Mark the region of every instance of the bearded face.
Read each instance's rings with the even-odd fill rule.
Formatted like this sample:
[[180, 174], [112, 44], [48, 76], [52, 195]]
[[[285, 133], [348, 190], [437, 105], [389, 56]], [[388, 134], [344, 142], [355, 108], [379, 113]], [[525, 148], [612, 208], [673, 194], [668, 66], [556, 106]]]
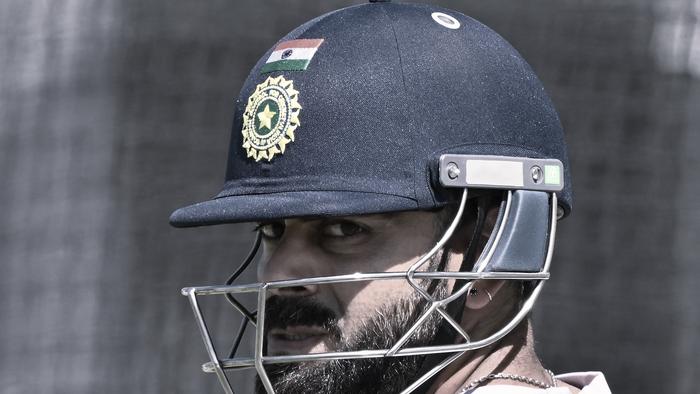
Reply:
[[[309, 284], [290, 288], [273, 287], [268, 294], [265, 311], [265, 355], [272, 356], [388, 349], [397, 343], [429, 307], [429, 302], [422, 297], [404, 280], [377, 280], [365, 282], [329, 283], [321, 285]], [[358, 272], [405, 272], [434, 246], [436, 241], [436, 223], [442, 223], [436, 212], [407, 212], [335, 218], [291, 219], [261, 224], [259, 228], [263, 236], [263, 255], [257, 272], [260, 282], [342, 275]], [[266, 364], [265, 369], [276, 393], [392, 393], [402, 391], [422, 374], [424, 356], [398, 356], [345, 360], [327, 360], [280, 364]], [[433, 312], [411, 336], [404, 347], [428, 346], [433, 344], [443, 318]], [[458, 269], [462, 257], [438, 252], [421, 270], [434, 270], [439, 267], [448, 270]], [[426, 280], [421, 286], [435, 299], [443, 299], [448, 292], [446, 282]], [[258, 377], [257, 392], [265, 392]]]
[[[416, 296], [403, 298], [384, 306], [359, 326], [356, 332], [348, 334], [343, 333], [338, 324], [338, 318], [332, 310], [315, 301], [303, 298], [273, 296], [267, 301], [266, 318], [266, 337], [283, 336], [288, 327], [301, 326], [318, 328], [318, 332], [324, 332], [331, 344], [329, 351], [344, 351], [387, 349], [396, 343], [417, 320], [429, 305], [425, 300]], [[397, 357], [344, 360], [330, 360], [268, 365], [266, 370], [276, 393], [301, 393], [305, 392], [328, 393], [399, 393], [418, 377], [425, 356]], [[441, 320], [434, 312], [411, 337], [406, 346], [427, 346], [433, 342]], [[437, 286], [433, 295], [442, 299], [447, 291], [444, 286]], [[258, 377], [256, 387], [257, 393], [266, 393]]]

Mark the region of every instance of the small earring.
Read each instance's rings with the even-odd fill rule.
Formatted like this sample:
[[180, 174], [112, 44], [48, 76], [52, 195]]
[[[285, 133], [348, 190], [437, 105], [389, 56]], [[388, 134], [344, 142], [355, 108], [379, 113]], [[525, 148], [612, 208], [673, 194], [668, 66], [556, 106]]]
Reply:
[[[469, 295], [472, 296], [477, 296], [479, 291], [475, 288], [474, 288], [469, 291]], [[488, 290], [484, 290], [486, 293], [489, 299], [490, 302], [491, 300], [492, 302], [493, 298], [491, 294]]]

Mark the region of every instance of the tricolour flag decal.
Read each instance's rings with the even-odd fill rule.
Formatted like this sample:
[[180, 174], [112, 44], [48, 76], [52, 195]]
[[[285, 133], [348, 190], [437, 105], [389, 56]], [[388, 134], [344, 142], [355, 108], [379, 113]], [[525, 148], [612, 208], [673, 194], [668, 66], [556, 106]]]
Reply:
[[276, 71], [298, 71], [306, 69], [317, 50], [324, 40], [322, 39], [298, 39], [282, 42], [276, 47], [261, 69], [261, 73], [266, 73]]

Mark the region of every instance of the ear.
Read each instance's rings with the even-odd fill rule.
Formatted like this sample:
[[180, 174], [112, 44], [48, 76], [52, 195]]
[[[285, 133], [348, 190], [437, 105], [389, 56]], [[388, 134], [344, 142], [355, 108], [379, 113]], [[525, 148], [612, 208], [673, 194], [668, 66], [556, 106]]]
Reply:
[[482, 239], [485, 239], [484, 245], [488, 239], [493, 231], [495, 227], [498, 216], [500, 205], [496, 203], [492, 203], [488, 206], [484, 225], [481, 234]]
[[467, 296], [465, 304], [465, 309], [478, 310], [483, 308], [493, 301], [506, 282], [503, 280], [479, 280], [474, 282], [471, 290]]
[[[473, 206], [473, 211], [469, 211], [465, 212], [462, 219], [454, 233], [446, 245], [453, 253], [464, 254], [469, 244], [475, 230], [477, 213], [476, 206]], [[477, 240], [477, 249], [475, 255], [476, 260], [480, 256], [495, 226], [498, 216], [499, 204], [488, 204], [486, 215], [483, 226]], [[475, 260], [470, 263], [475, 263]]]

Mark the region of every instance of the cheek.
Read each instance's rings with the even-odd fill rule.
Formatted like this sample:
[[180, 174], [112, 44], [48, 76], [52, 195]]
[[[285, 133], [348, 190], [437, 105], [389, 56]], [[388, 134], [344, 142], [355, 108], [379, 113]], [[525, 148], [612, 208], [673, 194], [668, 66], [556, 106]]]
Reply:
[[269, 248], [263, 247], [261, 247], [261, 251], [262, 250], [259, 254], [259, 260], [255, 266], [256, 270], [257, 280], [262, 281], [266, 270], [268, 266], [270, 258], [270, 253]]
[[364, 323], [368, 320], [376, 317], [380, 311], [385, 311], [399, 299], [406, 298], [414, 294], [414, 289], [403, 279], [398, 280], [389, 280], [365, 282], [364, 285], [355, 284], [354, 286], [346, 285], [341, 287], [336, 291], [337, 297], [344, 309], [342, 317], [339, 322], [341, 329], [346, 336], [351, 336], [363, 327]]
[[430, 246], [406, 244], [383, 244], [377, 247], [368, 248], [365, 250], [360, 250], [351, 255], [334, 256], [330, 259], [333, 261], [332, 267], [336, 275], [356, 273], [357, 272], [367, 273], [376, 272], [402, 272], [407, 270], [424, 254], [428, 251]]

